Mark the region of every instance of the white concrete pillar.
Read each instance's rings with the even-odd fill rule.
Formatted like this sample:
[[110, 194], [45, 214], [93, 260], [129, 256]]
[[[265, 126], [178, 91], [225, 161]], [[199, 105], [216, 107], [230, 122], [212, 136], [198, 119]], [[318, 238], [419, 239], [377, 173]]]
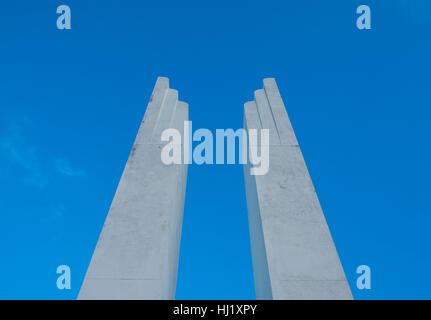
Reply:
[[244, 105], [244, 128], [249, 129], [269, 129], [269, 172], [265, 175], [250, 175], [250, 164], [244, 165], [245, 181], [256, 295], [257, 299], [352, 299], [351, 292], [319, 202], [275, 80], [269, 77], [263, 81], [264, 88], [255, 92], [255, 100]]
[[183, 213], [187, 175], [187, 165], [165, 165], [161, 160], [161, 149], [168, 142], [161, 142], [161, 132], [167, 128], [177, 128], [183, 136], [184, 121], [188, 120], [188, 105], [178, 100], [178, 91], [169, 88], [169, 79], [158, 77], [143, 120], [119, 184], [79, 294], [78, 299], [174, 299], [176, 284]]

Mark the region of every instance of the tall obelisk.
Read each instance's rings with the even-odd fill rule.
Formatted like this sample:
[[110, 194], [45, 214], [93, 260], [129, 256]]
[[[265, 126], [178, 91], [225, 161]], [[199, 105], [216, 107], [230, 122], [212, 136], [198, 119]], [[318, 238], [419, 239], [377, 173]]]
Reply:
[[269, 129], [269, 172], [265, 175], [250, 175], [250, 164], [244, 166], [245, 181], [256, 295], [257, 299], [353, 299], [339, 258], [300, 149], [274, 78], [268, 78], [263, 81], [264, 89], [255, 91], [254, 100], [244, 105], [244, 125], [246, 129]]
[[169, 79], [159, 77], [155, 86], [128, 160], [109, 211], [79, 294], [78, 299], [174, 299], [176, 284], [183, 213], [187, 175], [187, 164], [176, 165], [165, 165], [161, 160], [161, 148], [166, 142], [161, 143], [161, 133], [168, 128], [175, 128], [183, 135], [184, 121], [188, 121], [188, 105], [178, 100], [178, 91], [169, 88]]

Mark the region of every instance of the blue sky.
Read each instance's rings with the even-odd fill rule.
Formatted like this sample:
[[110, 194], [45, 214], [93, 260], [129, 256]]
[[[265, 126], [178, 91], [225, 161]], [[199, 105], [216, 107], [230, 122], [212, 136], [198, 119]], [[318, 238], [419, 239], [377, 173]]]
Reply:
[[[0, 185], [0, 299], [74, 299], [77, 295], [157, 76], [169, 76], [172, 87], [179, 90], [180, 99], [189, 103], [193, 128], [242, 128], [243, 103], [250, 100], [264, 77], [276, 78], [330, 228], [355, 299], [401, 299], [430, 298], [431, 240], [430, 165], [431, 157], [429, 120], [431, 116], [430, 76], [431, 72], [430, 18], [431, 4], [426, 0], [406, 1], [251, 1], [48, 1], [2, 2], [0, 6]], [[191, 165], [189, 171], [176, 298], [185, 299], [254, 299], [254, 290], [242, 169], [240, 165]], [[56, 27], [56, 7], [62, 4], [70, 5], [72, 12], [72, 30], [59, 31]], [[372, 290], [356, 290], [356, 267], [363, 264], [370, 265], [372, 273]], [[356, 6], [369, 4], [372, 14], [372, 30], [361, 31], [356, 28]], [[72, 289], [59, 291], [56, 286], [56, 267], [62, 264], [70, 265], [72, 272]]]

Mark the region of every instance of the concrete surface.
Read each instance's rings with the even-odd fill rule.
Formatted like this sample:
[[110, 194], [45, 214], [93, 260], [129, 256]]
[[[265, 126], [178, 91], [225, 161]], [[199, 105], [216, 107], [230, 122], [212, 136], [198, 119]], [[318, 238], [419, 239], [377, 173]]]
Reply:
[[244, 171], [249, 222], [256, 295], [257, 299], [352, 299], [352, 295], [329, 230], [291, 124], [274, 78], [263, 80], [264, 89], [255, 91], [255, 100], [244, 104], [244, 126], [247, 130], [266, 128], [270, 131], [269, 170], [265, 176], [250, 176], [250, 164], [244, 165]]
[[187, 165], [164, 165], [161, 160], [161, 147], [167, 143], [160, 141], [161, 132], [166, 128], [176, 128], [183, 134], [183, 124], [188, 118], [188, 105], [178, 100], [178, 92], [169, 88], [169, 79], [158, 77], [152, 95], [112, 203], [79, 294], [78, 299], [174, 299], [176, 285], [180, 243], [187, 174]]

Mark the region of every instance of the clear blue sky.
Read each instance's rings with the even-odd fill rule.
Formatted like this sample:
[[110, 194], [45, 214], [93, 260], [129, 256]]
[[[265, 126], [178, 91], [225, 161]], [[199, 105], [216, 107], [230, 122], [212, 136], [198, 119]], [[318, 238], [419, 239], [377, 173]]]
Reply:
[[[356, 299], [409, 298], [431, 298], [430, 226], [431, 222], [430, 181], [431, 146], [430, 141], [431, 3], [425, 0], [303, 1], [102, 1], [2, 1], [0, 9], [0, 298], [74, 299], [77, 295], [157, 76], [167, 76], [180, 94], [180, 99], [189, 103], [194, 128], [242, 128], [243, 103], [250, 100], [264, 77], [276, 77], [347, 276]], [[177, 299], [254, 299], [254, 291], [242, 167], [238, 165], [191, 166], [189, 170], [177, 291]], [[61, 31], [56, 28], [56, 7], [61, 4], [70, 5], [72, 12], [72, 31]], [[372, 9], [372, 30], [361, 31], [356, 28], [356, 6], [367, 3]], [[356, 266], [368, 264], [372, 271], [372, 290], [356, 290]], [[56, 267], [65, 263], [72, 268], [72, 290], [56, 289]]]

